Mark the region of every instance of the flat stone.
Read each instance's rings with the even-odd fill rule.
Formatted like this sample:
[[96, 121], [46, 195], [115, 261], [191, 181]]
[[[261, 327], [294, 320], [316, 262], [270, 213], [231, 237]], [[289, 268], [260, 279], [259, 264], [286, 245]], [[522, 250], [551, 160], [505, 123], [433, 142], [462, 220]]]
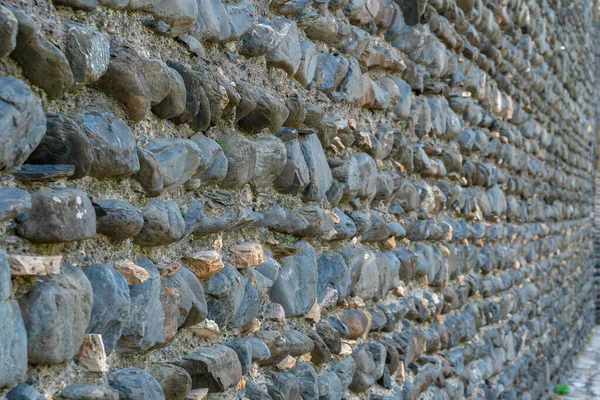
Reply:
[[110, 60], [110, 41], [107, 35], [98, 31], [92, 27], [80, 24], [69, 23], [66, 27], [66, 35], [65, 42], [66, 56], [69, 62], [73, 76], [75, 84], [80, 85], [89, 85], [97, 81], [107, 71]]
[[31, 195], [26, 191], [22, 189], [12, 188], [0, 188], [0, 221], [4, 221], [9, 220], [21, 214], [28, 212], [31, 208], [32, 205], [31, 200]]
[[44, 276], [37, 278], [36, 286], [31, 290], [19, 302], [27, 333], [27, 351], [29, 364], [57, 364], [71, 359], [78, 351], [83, 341], [86, 328], [90, 320], [93, 299], [92, 288], [85, 274], [77, 267], [63, 263], [60, 274]]
[[164, 400], [164, 396], [160, 384], [150, 374], [143, 370], [135, 368], [130, 368], [126, 369], [122, 369], [112, 373], [108, 377], [108, 384], [119, 393], [119, 399], [132, 400]]
[[39, 26], [32, 18], [16, 7], [11, 7], [11, 11], [18, 21], [17, 45], [10, 56], [21, 66], [24, 75], [30, 82], [43, 89], [51, 99], [58, 99], [74, 85], [73, 75], [66, 57], [57, 46], [41, 35]]
[[192, 384], [192, 379], [186, 370], [175, 365], [164, 363], [158, 363], [151, 366], [147, 372], [160, 384], [165, 400], [185, 400], [191, 390]]
[[256, 160], [252, 179], [251, 183], [258, 188], [265, 188], [271, 185], [275, 179], [279, 176], [285, 167], [287, 159], [287, 153], [286, 146], [278, 137], [271, 135], [265, 135], [257, 139], [254, 144], [256, 152]]
[[132, 175], [140, 169], [139, 158], [138, 160], [135, 138], [130, 127], [124, 121], [109, 113], [90, 111], [79, 114], [78, 118], [83, 125], [88, 129], [86, 131], [92, 144], [95, 157], [89, 173], [91, 176], [102, 179], [111, 177], [114, 178], [120, 178]]
[[78, 360], [80, 364], [84, 366], [89, 372], [107, 372], [109, 368], [108, 367], [107, 359], [102, 337], [102, 335], [96, 334], [85, 334], [80, 348], [74, 358]]
[[[27, 334], [18, 304], [16, 300], [5, 300], [10, 294], [10, 286], [8, 288], [9, 292], [5, 294], [4, 286], [6, 281], [10, 285], [10, 275], [7, 276], [5, 267], [4, 272], [0, 273], [0, 277], [8, 280], [1, 283], [0, 300], [0, 318], [6, 325], [0, 338], [0, 363], [4, 366], [0, 371], [0, 387], [9, 386], [25, 379], [27, 368], [28, 359], [27, 352], [28, 347], [27, 338]], [[0, 271], [4, 268], [0, 267]]]
[[130, 315], [124, 323], [121, 338], [118, 340], [116, 348], [119, 353], [131, 354], [146, 351], [159, 344], [163, 343], [165, 336], [165, 315], [161, 301], [161, 278], [155, 265], [147, 257], [138, 257], [135, 262], [139, 266], [145, 269], [151, 278], [142, 283], [129, 285], [128, 284], [131, 302]]
[[265, 254], [262, 247], [259, 243], [243, 243], [232, 246], [231, 250], [233, 258], [233, 262], [236, 268], [248, 268], [256, 266], [261, 264], [266, 261]]
[[296, 255], [285, 257], [281, 260], [282, 266], [278, 277], [269, 291], [269, 296], [272, 302], [280, 303], [284, 308], [287, 317], [301, 316], [307, 313], [313, 305], [317, 296], [318, 269], [316, 255], [314, 249], [307, 242], [299, 242], [295, 245], [300, 248], [300, 252]]
[[129, 291], [126, 280], [112, 265], [106, 264], [93, 264], [84, 268], [83, 271], [91, 284], [93, 296], [93, 304], [89, 324], [85, 333], [93, 333], [102, 335], [104, 347], [107, 354], [111, 354], [122, 333], [123, 327], [129, 317], [131, 302]]
[[143, 119], [148, 113], [150, 109], [150, 91], [143, 70], [144, 60], [132, 47], [111, 45], [110, 52], [110, 60], [108, 68], [105, 73], [96, 83], [97, 87], [119, 102], [132, 122], [137, 122]]
[[200, 150], [196, 144], [192, 141], [187, 139], [164, 139], [148, 142], [145, 148], [151, 151], [156, 155], [158, 163], [158, 167], [162, 177], [164, 190], [172, 190], [181, 186], [195, 174], [200, 162]]
[[114, 389], [109, 386], [98, 385], [83, 383], [73, 384], [66, 387], [54, 396], [59, 400], [119, 400], [119, 393]]
[[25, 161], [38, 145], [43, 138], [46, 128], [46, 119], [39, 99], [24, 82], [13, 77], [1, 76], [0, 82], [0, 171], [10, 171], [17, 168]]
[[47, 189], [34, 192], [32, 196], [32, 210], [19, 220], [16, 230], [18, 235], [36, 243], [57, 243], [83, 240], [93, 237], [96, 231], [96, 219], [92, 204], [86, 194], [78, 190], [62, 188]]
[[185, 369], [192, 376], [192, 388], [208, 388], [209, 391], [222, 392], [228, 388], [236, 385], [242, 376], [241, 367], [238, 357], [235, 351], [226, 346], [220, 345], [210, 348], [204, 348], [183, 357], [183, 359], [174, 363]]
[[96, 216], [96, 227], [97, 232], [106, 236], [114, 240], [123, 240], [137, 235], [143, 227], [144, 221], [141, 211], [137, 208], [126, 202], [118, 200], [110, 200], [94, 200], [92, 204], [95, 210]]
[[143, 268], [135, 264], [134, 262], [126, 260], [121, 261], [117, 261], [114, 267], [125, 279], [128, 285], [139, 284], [144, 282], [151, 278], [150, 277], [149, 273]]
[[0, 44], [0, 59], [6, 58], [15, 49], [17, 42], [18, 22], [10, 10], [4, 6], [0, 6]]
[[71, 178], [75, 173], [75, 166], [71, 165], [29, 165], [21, 165], [13, 174], [16, 180], [24, 183], [33, 182], [52, 182], [64, 179]]
[[161, 201], [151, 199], [142, 211], [144, 222], [143, 228], [133, 239], [134, 243], [144, 247], [161, 246], [167, 245], [175, 242], [181, 239], [185, 231], [185, 222], [177, 204], [173, 201]]
[[60, 266], [62, 262], [62, 256], [32, 256], [13, 254], [8, 256], [8, 262], [11, 270], [10, 274], [14, 276], [24, 275], [29, 276], [56, 274], [60, 274]]
[[194, 274], [198, 279], [203, 280], [207, 279], [219, 272], [223, 270], [224, 266], [221, 255], [216, 251], [200, 251], [194, 253], [189, 256], [182, 258], [182, 260]]
[[209, 390], [205, 388], [201, 388], [203, 389], [194, 389], [190, 391], [187, 395], [184, 400], [207, 400], [209, 395]]

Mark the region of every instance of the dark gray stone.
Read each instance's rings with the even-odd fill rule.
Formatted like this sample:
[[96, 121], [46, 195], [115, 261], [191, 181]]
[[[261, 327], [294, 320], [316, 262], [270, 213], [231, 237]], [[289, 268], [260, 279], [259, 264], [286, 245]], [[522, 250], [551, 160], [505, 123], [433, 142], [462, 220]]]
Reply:
[[305, 314], [313, 305], [317, 296], [317, 290], [318, 272], [316, 255], [314, 249], [307, 242], [299, 242], [295, 245], [300, 248], [300, 252], [295, 255], [286, 257], [281, 260], [282, 266], [278, 277], [269, 291], [271, 301], [281, 304], [285, 311], [286, 317], [301, 316]]
[[75, 173], [75, 167], [72, 165], [59, 164], [55, 165], [38, 165], [26, 164], [18, 168], [12, 175], [20, 182], [26, 183], [31, 182], [52, 182], [64, 179], [71, 178]]
[[148, 350], [163, 341], [165, 336], [165, 314], [161, 302], [161, 279], [157, 268], [147, 257], [138, 257], [135, 264], [146, 270], [151, 277], [142, 283], [129, 285], [129, 289], [131, 304], [129, 317], [124, 324], [121, 338], [118, 340], [116, 349], [120, 353], [136, 353]]
[[369, 204], [376, 195], [377, 181], [377, 170], [375, 161], [367, 153], [356, 153], [346, 159], [343, 165], [333, 169], [332, 174], [344, 187], [344, 198], [351, 199], [357, 197]]
[[341, 351], [341, 340], [340, 333], [330, 324], [326, 322], [319, 322], [316, 326], [316, 331], [328, 348], [332, 354], [339, 354]]
[[159, 384], [162, 390], [165, 400], [184, 400], [191, 389], [192, 385], [192, 381], [191, 377], [186, 370], [173, 364], [163, 363], [153, 364], [147, 371]]
[[308, 363], [304, 362], [298, 362], [290, 371], [296, 378], [299, 382], [301, 391], [300, 395], [303, 400], [319, 400], [318, 376], [316, 372], [312, 366]]
[[93, 296], [93, 303], [89, 325], [87, 326], [86, 333], [93, 333], [102, 335], [105, 350], [107, 354], [112, 353], [122, 333], [123, 325], [128, 321], [130, 312], [131, 302], [129, 290], [125, 279], [112, 265], [106, 264], [94, 264], [84, 268], [83, 271], [91, 284]]
[[[219, 77], [209, 65], [201, 61], [198, 61], [192, 65], [192, 69], [197, 76], [207, 98], [208, 103], [208, 107], [210, 110], [210, 126], [218, 125], [223, 114], [224, 109], [229, 102], [229, 97], [223, 91], [227, 92], [224, 86], [229, 84], [226, 81], [219, 79]], [[227, 104], [223, 104], [225, 100]]]
[[312, 42], [307, 40], [300, 41], [301, 56], [299, 65], [294, 77], [299, 83], [306, 87], [313, 81], [316, 71], [318, 58], [316, 45]]
[[257, 57], [265, 55], [276, 48], [282, 39], [278, 37], [276, 27], [269, 21], [261, 17], [259, 17], [256, 23], [240, 37], [239, 46], [239, 54], [249, 57]]
[[133, 239], [134, 243], [144, 247], [161, 246], [167, 245], [175, 242], [181, 239], [185, 231], [185, 222], [178, 206], [174, 201], [149, 200], [148, 204], [142, 211], [144, 222], [143, 228]]
[[261, 132], [264, 128], [269, 128], [270, 132], [274, 132], [283, 125], [289, 116], [290, 112], [283, 101], [269, 93], [258, 89], [256, 99], [256, 106], [242, 117], [238, 119], [238, 127], [245, 132], [252, 134]]
[[272, 21], [273, 27], [277, 35], [278, 45], [265, 55], [265, 59], [267, 64], [267, 68], [279, 68], [286, 72], [291, 78], [295, 74], [299, 66], [302, 53], [297, 30], [296, 22], [279, 16], [273, 16]]
[[350, 356], [344, 359], [331, 362], [329, 365], [331, 369], [338, 377], [344, 392], [348, 389], [353, 379], [356, 369], [356, 363], [354, 357]]
[[349, 269], [352, 282], [351, 295], [360, 297], [364, 300], [368, 300], [377, 296], [379, 284], [379, 272], [376, 260], [376, 255], [371, 250], [356, 248], [343, 248], [341, 252]]
[[93, 83], [100, 79], [107, 70], [110, 62], [110, 41], [107, 35], [98, 31], [92, 27], [80, 24], [69, 23], [66, 27], [66, 36], [65, 40], [66, 56], [68, 60], [72, 71], [75, 84], [80, 85], [88, 85]]
[[[238, 357], [241, 367], [242, 375], [247, 375], [252, 367], [252, 362], [256, 361], [261, 358], [262, 357], [257, 357], [257, 360], [254, 360], [253, 359], [253, 347], [250, 341], [242, 338], [235, 338], [224, 344], [229, 347], [235, 351]], [[267, 350], [268, 353], [268, 347]]]
[[0, 299], [0, 318], [5, 325], [2, 330], [2, 334], [0, 337], [0, 362], [3, 367], [0, 371], [0, 387], [10, 386], [20, 381], [24, 380], [27, 372], [27, 334], [19, 306], [16, 300], [5, 300], [11, 293], [10, 270], [7, 263], [4, 252], [2, 250], [2, 261], [0, 265]]
[[239, 307], [237, 311], [229, 322], [228, 327], [231, 328], [245, 328], [253, 319], [257, 317], [259, 310], [259, 294], [252, 284], [251, 280], [246, 278], [242, 299]]
[[254, 143], [254, 148], [256, 152], [256, 160], [252, 180], [252, 184], [258, 188], [264, 188], [271, 185], [274, 180], [279, 176], [285, 167], [287, 162], [287, 155], [286, 146], [278, 137], [271, 135], [265, 135], [257, 139]]
[[91, 176], [102, 179], [111, 177], [118, 178], [125, 177], [137, 172], [140, 168], [136, 147], [135, 137], [132, 132], [130, 127], [124, 121], [109, 113], [90, 111], [79, 115], [80, 121], [89, 130], [86, 130], [93, 147], [95, 158], [89, 173]]
[[17, 20], [9, 9], [0, 5], [0, 59], [4, 59], [15, 49], [17, 42], [18, 22]]
[[167, 65], [179, 74], [183, 80], [186, 91], [186, 105], [184, 111], [177, 116], [171, 119], [176, 124], [188, 123], [193, 130], [198, 131], [207, 129], [210, 125], [211, 115], [211, 111], [208, 102], [209, 102], [201, 82], [199, 75], [183, 64], [175, 61], [168, 61]]
[[136, 153], [138, 157], [140, 168], [132, 177], [137, 181], [149, 197], [157, 197], [162, 193], [164, 184], [162, 176], [160, 172], [158, 160], [154, 153], [140, 146], [136, 146]]
[[208, 318], [214, 321], [222, 328], [226, 327], [239, 311], [245, 296], [246, 280], [232, 265], [226, 264], [224, 269], [203, 282], [203, 284], [207, 299]]
[[324, 341], [315, 330], [311, 329], [308, 333], [308, 337], [310, 337], [313, 341], [314, 348], [311, 352], [311, 362], [316, 364], [327, 363], [331, 360], [331, 352]]
[[65, 188], [44, 189], [33, 193], [31, 211], [23, 216], [18, 222], [16, 230], [17, 234], [33, 242], [40, 243], [57, 243], [83, 240], [93, 237], [96, 231], [96, 221], [95, 214], [92, 204], [86, 194], [77, 190]]
[[179, 292], [179, 304], [180, 312], [178, 320], [179, 327], [186, 327], [198, 324], [205, 319], [207, 312], [207, 305], [202, 285], [194, 273], [184, 266], [174, 274], [168, 277], [175, 285]]
[[27, 331], [27, 351], [29, 364], [57, 364], [71, 359], [78, 351], [90, 320], [93, 297], [92, 288], [85, 274], [77, 267], [64, 263], [61, 267], [61, 273], [57, 275], [49, 275], [38, 278], [36, 286], [31, 290], [19, 301], [24, 323]]
[[246, 385], [244, 395], [245, 398], [249, 400], [272, 400], [271, 396], [257, 385], [250, 379], [246, 378]]
[[250, 345], [252, 349], [252, 362], [257, 362], [259, 363], [263, 361], [268, 360], [271, 356], [270, 350], [268, 346], [261, 340], [257, 338], [251, 337], [247, 339], [247, 340]]
[[74, 384], [67, 386], [54, 397], [59, 400], [119, 400], [119, 392], [108, 386], [81, 383], [79, 384]]
[[20, 9], [12, 6], [11, 11], [18, 21], [17, 46], [10, 55], [21, 67], [24, 75], [30, 82], [43, 89], [51, 99], [58, 99], [73, 86], [74, 80], [69, 64], [65, 56], [58, 47], [40, 34], [40, 29], [37, 23]]
[[8, 400], [46, 400], [46, 397], [41, 394], [31, 386], [24, 383], [19, 383], [7, 393], [6, 398]]
[[335, 215], [339, 218], [339, 222], [336, 223], [334, 228], [336, 232], [332, 239], [339, 240], [352, 239], [357, 233], [356, 225], [353, 220], [347, 215], [337, 208], [332, 211], [334, 211]]
[[192, 141], [187, 139], [165, 139], [148, 142], [145, 148], [153, 152], [156, 156], [158, 163], [158, 167], [162, 177], [163, 185], [163, 190], [173, 190], [181, 186], [195, 174], [200, 162], [200, 150], [196, 144]]
[[272, 371], [268, 373], [270, 380], [267, 384], [267, 391], [273, 400], [280, 400], [297, 399], [300, 397], [301, 391], [300, 383], [293, 374], [286, 372], [274, 372]]
[[192, 388], [207, 388], [212, 392], [222, 392], [228, 388], [236, 385], [242, 376], [241, 366], [237, 355], [235, 351], [227, 346], [219, 345], [213, 347], [201, 349], [191, 354], [185, 356], [181, 360], [174, 363], [185, 369], [192, 376]]
[[318, 380], [319, 399], [326, 400], [341, 400], [344, 391], [341, 384], [340, 380], [336, 374], [332, 371], [324, 371], [319, 375]]
[[300, 141], [303, 157], [306, 163], [310, 178], [310, 182], [304, 192], [304, 196], [310, 200], [320, 200], [326, 198], [326, 194], [332, 183], [332, 175], [320, 142], [316, 134], [311, 134], [301, 138]]
[[386, 351], [384, 346], [377, 342], [370, 342], [361, 345], [353, 351], [352, 356], [355, 362], [356, 366], [352, 381], [349, 387], [351, 391], [358, 393], [363, 392], [375, 384], [378, 379], [383, 375], [385, 365]]
[[275, 187], [281, 192], [291, 194], [295, 194], [303, 192], [310, 182], [310, 173], [304, 157], [300, 143], [296, 138], [285, 142], [287, 161], [283, 169], [277, 178], [274, 183]]
[[28, 192], [22, 189], [12, 188], [0, 188], [0, 221], [5, 221], [13, 218], [30, 210], [32, 206], [32, 197]]
[[168, 90], [160, 102], [152, 104], [151, 110], [156, 116], [162, 119], [169, 119], [177, 117], [183, 114], [187, 109], [187, 94], [186, 85], [181, 75], [176, 70], [161, 63], [168, 78]]
[[255, 169], [257, 154], [254, 143], [242, 136], [237, 134], [229, 134], [222, 137], [218, 142], [222, 149], [224, 154], [227, 159], [227, 173], [225, 179], [221, 182], [221, 186], [228, 188], [238, 188], [249, 182], [252, 178]]
[[43, 138], [46, 128], [46, 120], [41, 103], [37, 97], [25, 83], [13, 77], [1, 76], [0, 82], [0, 171], [10, 171], [17, 168], [25, 161], [38, 145]]
[[109, 385], [119, 393], [119, 399], [128, 400], [165, 400], [160, 384], [148, 373], [143, 370], [135, 368], [129, 368], [127, 369], [122, 369], [110, 374], [108, 378]]
[[108, 200], [96, 200], [92, 202], [96, 215], [96, 231], [114, 240], [122, 240], [137, 235], [143, 227], [144, 219], [140, 210], [132, 205], [126, 202], [118, 200]]
[[338, 293], [338, 301], [343, 301], [349, 293], [351, 284], [350, 272], [343, 258], [340, 254], [330, 251], [328, 252], [324, 252], [318, 259], [318, 299], [319, 303], [322, 302], [329, 288], [335, 289]]

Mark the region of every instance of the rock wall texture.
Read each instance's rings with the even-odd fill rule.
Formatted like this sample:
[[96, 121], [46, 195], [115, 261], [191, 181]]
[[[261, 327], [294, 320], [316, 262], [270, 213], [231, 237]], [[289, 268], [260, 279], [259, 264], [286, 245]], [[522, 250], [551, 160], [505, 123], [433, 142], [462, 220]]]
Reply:
[[594, 324], [594, 182], [598, 88], [598, 36], [594, 27], [595, 3], [586, 0], [185, 0], [0, 0], [0, 395], [10, 399], [336, 399], [549, 399]]

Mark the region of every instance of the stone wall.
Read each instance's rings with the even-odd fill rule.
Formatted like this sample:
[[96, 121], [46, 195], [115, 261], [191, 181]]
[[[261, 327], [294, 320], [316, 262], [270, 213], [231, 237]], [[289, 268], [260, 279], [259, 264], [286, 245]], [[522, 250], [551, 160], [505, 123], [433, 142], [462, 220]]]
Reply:
[[549, 399], [593, 326], [595, 314], [593, 224], [598, 42], [592, 19], [598, 10], [589, 0], [135, 0], [0, 0], [0, 299], [0, 395], [12, 399], [416, 399]]

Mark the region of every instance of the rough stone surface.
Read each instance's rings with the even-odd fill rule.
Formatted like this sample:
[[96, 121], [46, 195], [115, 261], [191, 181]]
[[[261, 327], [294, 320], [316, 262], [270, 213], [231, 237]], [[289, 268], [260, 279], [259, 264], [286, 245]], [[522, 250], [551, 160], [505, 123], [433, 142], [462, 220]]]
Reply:
[[148, 399], [151, 400], [165, 400], [160, 384], [147, 372], [143, 370], [134, 368], [129, 368], [116, 371], [108, 376], [108, 384], [119, 393], [119, 399], [134, 400]]

